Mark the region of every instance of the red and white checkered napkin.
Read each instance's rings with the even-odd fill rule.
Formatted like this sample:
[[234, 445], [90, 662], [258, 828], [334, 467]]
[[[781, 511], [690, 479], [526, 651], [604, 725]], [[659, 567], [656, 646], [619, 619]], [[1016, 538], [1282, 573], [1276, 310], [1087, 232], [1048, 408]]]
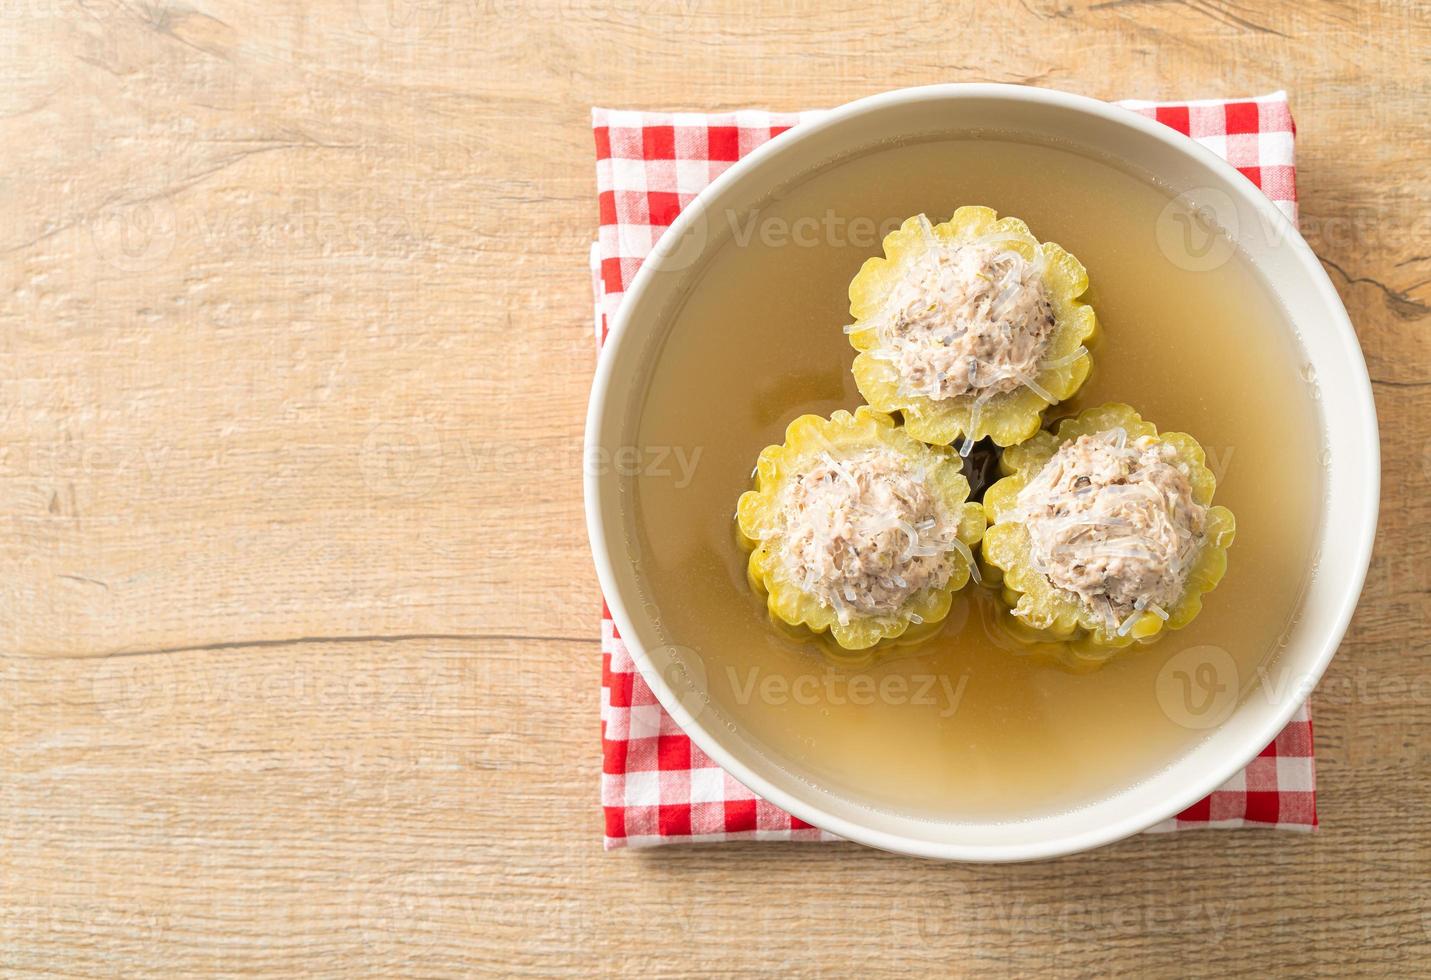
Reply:
[[[603, 667], [601, 713], [604, 761], [601, 788], [607, 848], [701, 841], [836, 839], [759, 798], [718, 767], [675, 725], [643, 681], [604, 604], [601, 629]], [[592, 257], [598, 344], [603, 340], [626, 287], [663, 231], [704, 187], [739, 158], [780, 133], [821, 113], [776, 113], [754, 110], [715, 114], [593, 110], [600, 226]], [[1245, 100], [1171, 103], [1124, 102], [1120, 105], [1183, 132], [1235, 166], [1295, 222], [1294, 126], [1284, 92]], [[1305, 704], [1284, 731], [1241, 773], [1205, 799], [1152, 829], [1166, 831], [1200, 827], [1266, 826], [1307, 831], [1316, 826], [1312, 726]]]

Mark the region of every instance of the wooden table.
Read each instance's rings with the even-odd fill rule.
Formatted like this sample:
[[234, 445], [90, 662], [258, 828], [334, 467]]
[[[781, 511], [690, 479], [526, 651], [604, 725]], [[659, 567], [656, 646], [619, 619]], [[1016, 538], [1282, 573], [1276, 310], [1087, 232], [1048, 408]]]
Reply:
[[[1427, 84], [1431, 15], [1424, 3], [1275, 2], [1253, 12], [1220, 0], [916, 4], [800, 3], [779, 14], [744, 1], [314, 0], [304, 5], [17, 0], [0, 5], [5, 71], [0, 87], [0, 338], [0, 965], [54, 974], [599, 972], [888, 974], [907, 968], [969, 974], [1421, 973], [1431, 950], [1428, 581], [1431, 511]], [[941, 866], [842, 845], [709, 847], [604, 855], [599, 846], [596, 591], [582, 520], [578, 449], [593, 357], [586, 253], [596, 225], [589, 105], [695, 108], [826, 106], [891, 87], [943, 80], [1025, 81], [1103, 97], [1189, 97], [1289, 90], [1298, 123], [1303, 226], [1351, 311], [1375, 382], [1384, 452], [1382, 532], [1360, 611], [1315, 704], [1323, 830], [1314, 836], [1222, 831], [1137, 839], [1070, 859], [1013, 867]]]

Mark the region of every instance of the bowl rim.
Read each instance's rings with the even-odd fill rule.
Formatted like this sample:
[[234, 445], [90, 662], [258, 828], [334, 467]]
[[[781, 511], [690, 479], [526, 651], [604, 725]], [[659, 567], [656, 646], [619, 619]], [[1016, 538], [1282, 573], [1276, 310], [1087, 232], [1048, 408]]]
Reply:
[[[1314, 287], [1328, 323], [1347, 354], [1346, 395], [1355, 404], [1368, 462], [1359, 482], [1362, 507], [1356, 518], [1355, 559], [1344, 578], [1330, 629], [1321, 635], [1304, 684], [1289, 685], [1264, 723], [1247, 736], [1247, 747], [1156, 806], [1131, 809], [1129, 814], [1096, 828], [1028, 843], [972, 844], [922, 839], [860, 824], [782, 789], [737, 758], [686, 707], [650, 659], [622, 599], [600, 507], [607, 474], [585, 466], [583, 479], [585, 520], [599, 581], [612, 617], [639, 671], [664, 709], [710, 759], [759, 796], [805, 822], [844, 839], [891, 852], [943, 860], [996, 863], [1044, 859], [1088, 850], [1138, 834], [1186, 809], [1242, 770], [1274, 740], [1304, 702], [1337, 651], [1358, 603], [1370, 563], [1379, 510], [1380, 472], [1379, 426], [1365, 359], [1346, 310], [1318, 258], [1290, 221], [1261, 190], [1221, 157], [1177, 131], [1115, 104], [1054, 89], [996, 83], [948, 83], [891, 90], [843, 104], [774, 137], [723, 171], [684, 208], [664, 234], [668, 241], [678, 241], [723, 191], [786, 146], [865, 114], [912, 102], [958, 99], [1009, 99], [1092, 116], [1124, 126], [1193, 158], [1220, 176], [1224, 188], [1280, 232]], [[629, 324], [662, 264], [662, 254], [654, 249], [625, 291], [602, 348], [589, 397], [583, 459], [594, 459], [611, 399], [614, 367], [631, 335]], [[1337, 511], [1345, 527], [1351, 515]]]

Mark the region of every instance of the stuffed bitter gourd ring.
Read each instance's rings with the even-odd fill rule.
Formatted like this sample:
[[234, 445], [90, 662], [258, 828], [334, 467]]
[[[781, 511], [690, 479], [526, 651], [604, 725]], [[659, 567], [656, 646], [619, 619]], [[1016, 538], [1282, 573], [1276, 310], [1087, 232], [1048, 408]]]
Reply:
[[766, 595], [769, 613], [780, 622], [818, 634], [827, 631], [841, 649], [864, 650], [943, 621], [949, 610], [953, 593], [968, 581], [973, 567], [972, 551], [985, 529], [982, 507], [968, 501], [969, 484], [960, 471], [960, 459], [946, 449], [924, 445], [901, 430], [889, 416], [865, 406], [853, 413], [838, 410], [828, 419], [806, 414], [789, 423], [783, 444], [766, 448], [760, 455], [755, 472], [756, 488], [741, 495], [736, 514], [742, 545], [750, 550], [747, 573], [753, 587]]
[[994, 577], [1002, 577], [1003, 597], [1014, 617], [1038, 639], [1070, 642], [1080, 657], [1101, 659], [1130, 644], [1152, 642], [1168, 629], [1185, 627], [1201, 610], [1202, 596], [1221, 581], [1236, 528], [1232, 513], [1211, 503], [1216, 484], [1200, 445], [1189, 435], [1174, 432], [1161, 434], [1127, 405], [1112, 404], [1090, 409], [1004, 452], [1001, 467], [1008, 475], [989, 488], [983, 502], [989, 525], [980, 550]]
[[845, 329], [858, 352], [852, 370], [859, 389], [869, 405], [883, 412], [901, 412], [906, 430], [921, 441], [945, 446], [956, 442], [965, 455], [975, 440], [987, 436], [1002, 447], [1022, 442], [1040, 427], [1042, 410], [1075, 394], [1091, 371], [1088, 349], [1097, 331], [1093, 309], [1078, 299], [1088, 288], [1087, 272], [1078, 260], [1055, 243], [1039, 243], [1021, 219], [999, 216], [988, 207], [960, 207], [948, 221], [934, 226], [923, 213], [910, 218], [883, 240], [884, 257], [869, 258], [849, 286], [853, 323]]

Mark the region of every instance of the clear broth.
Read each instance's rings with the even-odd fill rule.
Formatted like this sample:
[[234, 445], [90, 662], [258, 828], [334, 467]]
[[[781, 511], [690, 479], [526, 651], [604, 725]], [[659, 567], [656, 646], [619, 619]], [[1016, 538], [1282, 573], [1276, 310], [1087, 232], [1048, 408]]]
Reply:
[[[1202, 644], [1228, 651], [1242, 689], [1250, 687], [1296, 616], [1310, 567], [1322, 489], [1320, 420], [1290, 324], [1243, 253], [1207, 272], [1181, 268], [1161, 252], [1154, 234], [1171, 198], [1152, 182], [1100, 160], [1051, 146], [983, 138], [896, 145], [843, 161], [780, 193], [756, 214], [714, 219], [729, 233], [672, 322], [641, 410], [633, 522], [641, 545], [640, 579], [665, 636], [707, 680], [711, 710], [787, 771], [864, 805], [939, 819], [1018, 819], [1058, 812], [1109, 795], [1168, 765], [1206, 734], [1158, 695], [1169, 659]], [[1050, 420], [1105, 401], [1127, 401], [1163, 430], [1187, 430], [1203, 443], [1218, 481], [1217, 501], [1233, 509], [1239, 525], [1227, 575], [1193, 625], [1149, 648], [1129, 650], [1097, 672], [1081, 674], [1010, 647], [993, 624], [995, 595], [972, 585], [957, 597], [945, 630], [924, 645], [860, 666], [840, 666], [816, 642], [795, 640], [775, 629], [748, 583], [731, 516], [761, 448], [782, 441], [785, 424], [801, 413], [827, 414], [862, 403], [848, 370], [854, 353], [840, 327], [848, 322], [847, 284], [867, 257], [878, 254], [880, 232], [921, 211], [940, 221], [961, 204], [983, 204], [1024, 219], [1041, 240], [1058, 241], [1085, 263], [1102, 329], [1091, 379], [1075, 400], [1049, 411]]]

